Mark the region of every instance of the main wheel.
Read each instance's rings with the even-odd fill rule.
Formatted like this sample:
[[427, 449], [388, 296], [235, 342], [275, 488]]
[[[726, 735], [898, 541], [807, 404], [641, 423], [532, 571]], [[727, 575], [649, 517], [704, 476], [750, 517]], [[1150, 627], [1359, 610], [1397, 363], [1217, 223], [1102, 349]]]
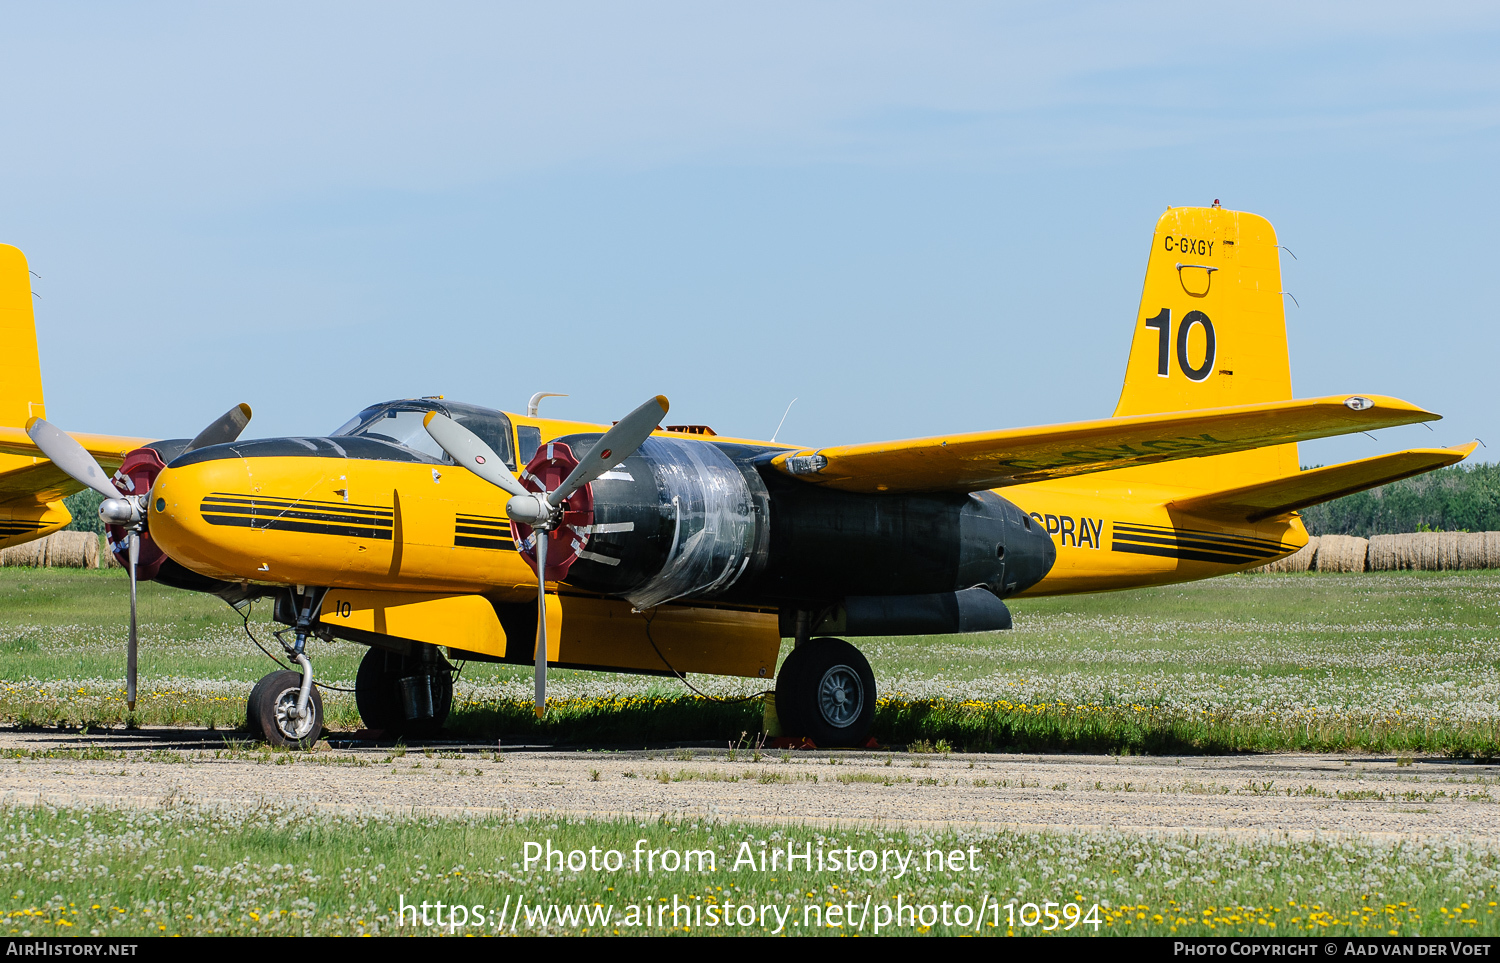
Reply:
[[840, 639], [821, 638], [810, 640], [797, 647], [784, 661], [777, 678], [776, 710], [788, 735], [807, 737], [820, 747], [861, 747], [867, 742], [875, 711], [876, 689], [873, 673], [866, 659], [855, 647]]
[[[397, 689], [399, 682], [399, 664], [402, 658], [371, 647], [363, 657], [357, 672], [355, 687], [356, 705], [361, 718], [368, 729], [394, 731], [398, 728], [401, 718]], [[395, 670], [387, 666], [388, 662], [395, 666]]]
[[296, 708], [302, 680], [301, 672], [281, 670], [264, 677], [253, 690], [248, 710], [253, 732], [259, 729], [268, 743], [276, 746], [305, 748], [314, 744], [321, 735], [323, 726], [323, 712], [320, 693], [315, 686], [310, 693], [308, 707], [311, 711], [303, 718], [294, 718], [293, 713]]
[[371, 648], [362, 659], [356, 678], [355, 692], [358, 711], [367, 728], [381, 730], [392, 736], [427, 737], [440, 731], [451, 709], [453, 688], [451, 668], [445, 660], [423, 661]]

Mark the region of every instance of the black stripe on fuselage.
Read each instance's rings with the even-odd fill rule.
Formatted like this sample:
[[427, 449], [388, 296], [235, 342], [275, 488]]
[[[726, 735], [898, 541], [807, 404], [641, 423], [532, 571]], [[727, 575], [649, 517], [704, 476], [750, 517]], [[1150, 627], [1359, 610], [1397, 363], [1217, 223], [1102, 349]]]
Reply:
[[1112, 535], [1112, 551], [1230, 565], [1267, 561], [1293, 550], [1277, 541], [1253, 537], [1193, 530], [1180, 530], [1162, 526], [1128, 523], [1114, 523]]
[[49, 523], [38, 521], [30, 521], [20, 520], [0, 522], [0, 538], [9, 537], [14, 535], [32, 533], [46, 527]]
[[1279, 540], [1262, 538], [1253, 536], [1185, 529], [1139, 523], [1116, 522], [1113, 527], [1116, 532], [1134, 535], [1150, 536], [1154, 535], [1181, 538], [1185, 537], [1210, 542], [1258, 548], [1275, 553], [1286, 551]]
[[220, 493], [214, 493], [204, 498], [204, 505], [224, 506], [226, 510], [233, 506], [251, 507], [262, 511], [274, 509], [324, 512], [341, 517], [367, 519], [377, 522], [393, 519], [393, 510], [372, 506], [329, 501], [285, 499], [259, 496], [243, 496]]
[[460, 547], [469, 547], [504, 550], [515, 550], [508, 520], [500, 518], [459, 513], [456, 516], [454, 545]]
[[394, 516], [392, 510], [372, 506], [350, 505], [336, 502], [306, 501], [215, 493], [204, 498], [200, 511], [205, 521], [212, 525], [386, 540], [393, 539]]

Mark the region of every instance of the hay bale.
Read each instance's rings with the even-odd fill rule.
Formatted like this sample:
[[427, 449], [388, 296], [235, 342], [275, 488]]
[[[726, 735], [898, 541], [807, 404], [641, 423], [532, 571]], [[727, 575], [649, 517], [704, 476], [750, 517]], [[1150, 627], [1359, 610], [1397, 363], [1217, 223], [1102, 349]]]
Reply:
[[1479, 570], [1487, 567], [1485, 533], [1459, 533], [1458, 554], [1459, 568], [1466, 570]]
[[1258, 567], [1251, 571], [1276, 572], [1305, 572], [1310, 570], [1319, 542], [1318, 536], [1312, 536], [1304, 547], [1289, 555]]
[[1369, 543], [1367, 539], [1353, 536], [1335, 535], [1325, 535], [1320, 538], [1314, 561], [1315, 569], [1320, 572], [1365, 572]]
[[1397, 535], [1374, 535], [1369, 540], [1369, 546], [1367, 554], [1367, 566], [1370, 571], [1391, 571], [1398, 570], [1398, 540], [1403, 536]]
[[1370, 543], [1369, 563], [1371, 571], [1420, 570], [1424, 571], [1467, 570], [1500, 567], [1500, 533], [1422, 532], [1397, 535], [1373, 536]]
[[1461, 568], [1461, 559], [1460, 546], [1464, 533], [1456, 532], [1439, 532], [1437, 540], [1437, 570], [1457, 570]]
[[38, 567], [42, 553], [40, 544], [41, 540], [33, 540], [0, 551], [0, 565], [8, 567]]
[[1436, 571], [1438, 561], [1438, 534], [1431, 532], [1407, 533], [1402, 536], [1404, 564], [1400, 567], [1407, 570]]
[[98, 568], [99, 543], [98, 536], [93, 532], [61, 531], [52, 534], [41, 540], [47, 543], [46, 550], [47, 554], [46, 563], [47, 567]]
[[101, 552], [98, 535], [89, 532], [61, 531], [0, 552], [0, 565], [11, 567], [58, 567], [99, 568]]

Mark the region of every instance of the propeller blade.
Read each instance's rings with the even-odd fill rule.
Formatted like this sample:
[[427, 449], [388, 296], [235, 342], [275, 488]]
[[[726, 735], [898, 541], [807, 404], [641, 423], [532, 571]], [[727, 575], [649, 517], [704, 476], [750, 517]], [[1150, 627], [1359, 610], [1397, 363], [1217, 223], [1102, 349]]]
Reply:
[[553, 508], [561, 504], [575, 491], [593, 480], [634, 453], [655, 429], [669, 409], [668, 398], [658, 395], [632, 411], [605, 433], [556, 490], [550, 492], [546, 499]]
[[486, 443], [471, 431], [446, 416], [434, 411], [425, 415], [424, 424], [429, 434], [457, 465], [467, 468], [486, 481], [514, 496], [530, 494], [510, 472], [505, 463]]
[[208, 446], [236, 441], [253, 415], [248, 404], [241, 403], [228, 411], [198, 433], [184, 450], [184, 453]]
[[130, 620], [127, 653], [126, 681], [127, 685], [127, 707], [131, 712], [135, 708], [137, 688], [137, 649], [138, 641], [137, 618], [137, 570], [140, 547], [140, 535], [133, 531], [128, 534], [128, 549], [130, 596]]
[[541, 529], [536, 529], [533, 534], [536, 539], [536, 551], [538, 582], [538, 618], [537, 641], [534, 676], [535, 685], [534, 708], [536, 716], [540, 719], [545, 716], [548, 642], [547, 607], [546, 603], [545, 580], [546, 558], [549, 533]]
[[42, 419], [34, 417], [27, 422], [26, 433], [47, 458], [59, 469], [79, 483], [109, 498], [119, 498], [121, 493], [110, 480], [109, 476], [88, 451], [69, 435]]

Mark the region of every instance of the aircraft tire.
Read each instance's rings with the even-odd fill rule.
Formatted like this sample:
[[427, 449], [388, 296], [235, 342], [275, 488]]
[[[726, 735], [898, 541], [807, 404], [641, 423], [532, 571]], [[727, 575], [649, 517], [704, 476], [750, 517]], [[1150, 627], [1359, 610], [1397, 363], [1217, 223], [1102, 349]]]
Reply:
[[320, 693], [315, 686], [310, 693], [309, 704], [312, 714], [311, 721], [293, 720], [288, 716], [287, 710], [295, 707], [302, 680], [301, 672], [280, 670], [263, 678], [253, 691], [249, 710], [258, 730], [270, 745], [282, 747], [310, 748], [319, 739], [323, 729], [323, 710]]
[[807, 737], [820, 747], [861, 747], [867, 742], [875, 713], [876, 687], [872, 670], [862, 653], [846, 641], [833, 638], [812, 639], [795, 649], [784, 661], [777, 678], [776, 709], [786, 735]]
[[402, 677], [416, 674], [416, 662], [372, 647], [361, 660], [355, 683], [356, 705], [366, 728], [382, 730], [387, 736], [424, 738], [437, 734], [442, 728], [451, 709], [453, 688], [451, 675], [445, 664], [440, 671], [430, 671], [433, 699], [433, 716], [415, 720], [407, 719], [403, 710], [401, 683]]
[[399, 683], [401, 657], [372, 647], [363, 656], [356, 675], [355, 692], [357, 710], [366, 728], [388, 732], [397, 732], [402, 721], [397, 690]]
[[256, 711], [257, 700], [268, 676], [258, 681], [253, 688], [247, 700], [245, 727], [252, 737], [258, 737], [262, 734]]

